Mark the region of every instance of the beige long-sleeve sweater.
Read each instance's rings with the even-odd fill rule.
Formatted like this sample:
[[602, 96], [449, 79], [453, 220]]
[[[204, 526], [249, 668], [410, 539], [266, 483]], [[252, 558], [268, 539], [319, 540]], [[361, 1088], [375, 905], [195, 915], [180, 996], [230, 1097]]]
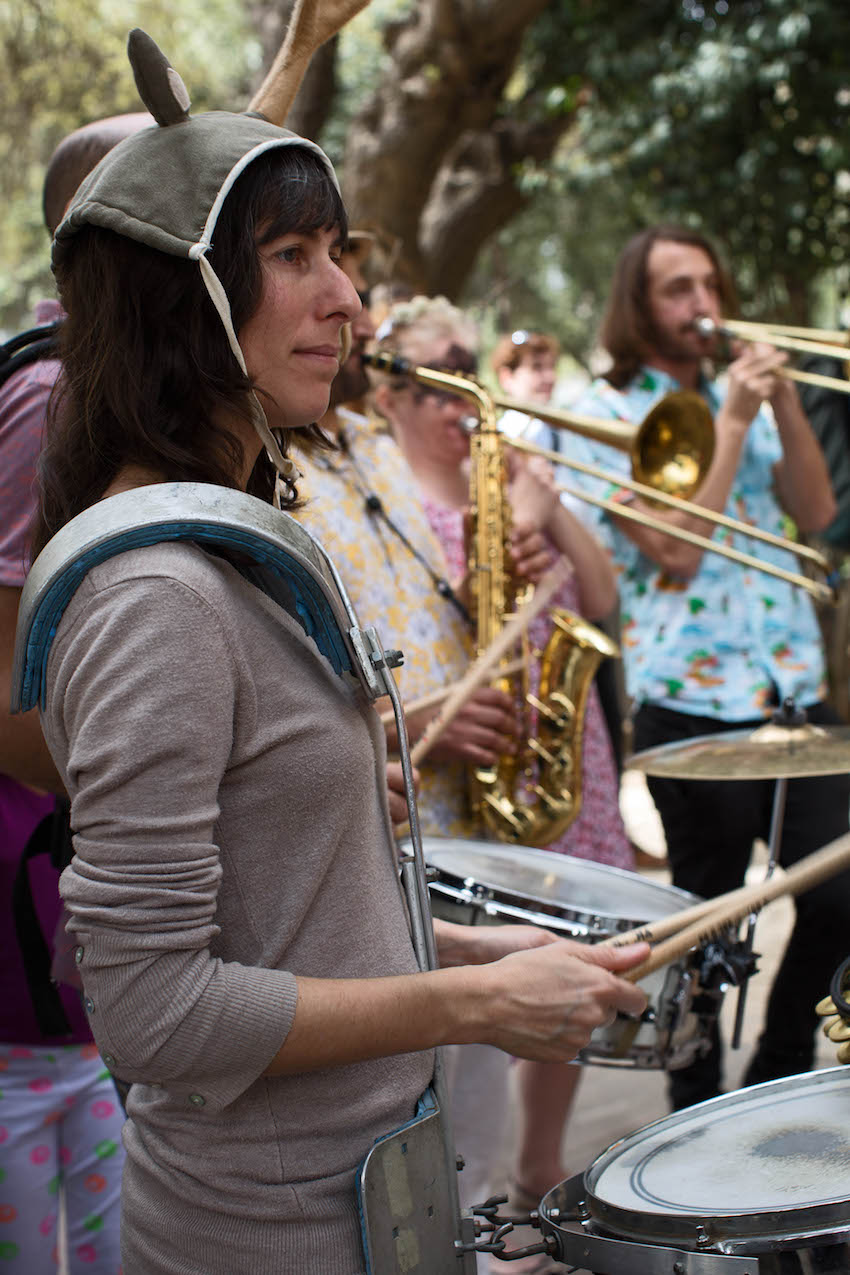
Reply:
[[395, 866], [384, 784], [383, 731], [358, 687], [334, 674], [297, 622], [222, 560], [184, 542], [131, 551], [92, 569], [65, 612], [50, 654], [45, 734], [71, 795], [76, 857], [62, 879], [95, 1038], [114, 1074], [133, 1082], [125, 1138], [128, 1154], [123, 1201], [124, 1275], [262, 1275], [273, 1272], [357, 1272], [363, 1268], [354, 1192], [354, 1168], [377, 1137], [409, 1119], [432, 1071], [430, 1054], [406, 1055], [287, 1078], [261, 1077], [292, 1024], [296, 999], [295, 975], [362, 978], [415, 970]]

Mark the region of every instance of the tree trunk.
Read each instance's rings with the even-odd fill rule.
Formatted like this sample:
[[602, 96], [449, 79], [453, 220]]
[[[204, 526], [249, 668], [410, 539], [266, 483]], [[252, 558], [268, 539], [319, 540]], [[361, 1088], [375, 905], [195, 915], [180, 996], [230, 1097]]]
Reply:
[[572, 121], [570, 114], [551, 115], [531, 91], [508, 103], [505, 96], [526, 29], [545, 6], [547, 0], [433, 0], [416, 5], [406, 17], [386, 28], [384, 45], [393, 62], [372, 96], [352, 122], [345, 151], [344, 188], [352, 223], [375, 223], [401, 246], [395, 276], [417, 289], [457, 297], [484, 240], [513, 216], [525, 202], [517, 178], [526, 161], [545, 162]]

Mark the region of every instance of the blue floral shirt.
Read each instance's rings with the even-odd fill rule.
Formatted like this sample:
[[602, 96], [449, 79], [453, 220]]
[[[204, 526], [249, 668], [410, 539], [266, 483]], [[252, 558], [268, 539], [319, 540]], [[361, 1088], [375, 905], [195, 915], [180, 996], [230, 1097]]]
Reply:
[[[697, 574], [689, 581], [673, 577], [644, 555], [605, 512], [589, 505], [589, 521], [612, 555], [619, 580], [623, 654], [628, 691], [637, 703], [649, 702], [686, 713], [716, 717], [734, 722], [769, 714], [775, 700], [792, 694], [803, 707], [823, 698], [825, 671], [820, 629], [808, 594], [784, 581], [742, 566], [714, 553], [704, 553]], [[783, 454], [777, 428], [762, 410], [749, 428], [725, 513], [752, 525], [783, 534], [782, 513], [775, 494], [772, 469]], [[658, 369], [643, 368], [625, 390], [617, 390], [601, 377], [592, 383], [574, 406], [576, 413], [639, 423], [662, 396], [682, 387]], [[573, 458], [594, 463], [617, 475], [630, 476], [630, 462], [627, 453], [566, 433], [562, 445]], [[714, 539], [792, 570], [799, 569], [794, 554], [719, 528]], [[572, 473], [568, 481], [590, 493], [625, 502], [632, 498], [626, 488]], [[723, 388], [713, 381], [701, 387], [714, 416], [723, 403]]]

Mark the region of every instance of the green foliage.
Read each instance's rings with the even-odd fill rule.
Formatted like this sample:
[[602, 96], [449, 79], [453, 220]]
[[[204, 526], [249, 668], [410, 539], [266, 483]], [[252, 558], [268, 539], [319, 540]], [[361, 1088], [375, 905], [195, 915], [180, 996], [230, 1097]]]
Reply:
[[141, 26], [157, 40], [186, 81], [196, 109], [243, 105], [259, 59], [259, 47], [246, 30], [242, 11], [227, 0], [184, 0], [179, 6], [162, 0], [122, 0], [119, 6], [107, 0], [0, 0], [0, 55], [6, 72], [0, 80], [0, 158], [5, 196], [0, 232], [0, 329], [14, 330], [27, 322], [33, 301], [53, 291], [48, 265], [48, 244], [41, 214], [41, 188], [45, 164], [60, 139], [72, 129], [102, 116], [141, 109], [126, 56], [126, 36], [132, 27]]
[[529, 34], [525, 74], [552, 94], [561, 83], [566, 95], [575, 92], [576, 75], [584, 76], [587, 98], [574, 129], [541, 184], [537, 173], [533, 207], [516, 220], [484, 251], [468, 295], [480, 303], [495, 279], [512, 302], [516, 323], [554, 328], [577, 356], [588, 358], [616, 252], [631, 233], [652, 221], [677, 221], [704, 230], [718, 243], [734, 268], [745, 311], [777, 320], [836, 323], [836, 299], [847, 290], [850, 241], [848, 138], [850, 134], [850, 9], [845, 0], [696, 0], [648, 0], [627, 7], [614, 0], [553, 0]]

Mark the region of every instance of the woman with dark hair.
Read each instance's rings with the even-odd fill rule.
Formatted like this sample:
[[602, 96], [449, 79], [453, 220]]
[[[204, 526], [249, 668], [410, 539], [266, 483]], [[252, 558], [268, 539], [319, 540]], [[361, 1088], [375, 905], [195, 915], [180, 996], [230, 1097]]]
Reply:
[[[75, 858], [61, 878], [89, 1020], [107, 1067], [130, 1085], [122, 1214], [123, 1275], [235, 1275], [269, 1271], [361, 1272], [364, 1266], [355, 1195], [356, 1167], [376, 1139], [410, 1121], [433, 1072], [434, 1045], [480, 1038], [534, 1056], [569, 1057], [615, 1009], [641, 1010], [643, 994], [610, 972], [627, 968], [647, 950], [598, 955], [522, 926], [475, 936], [453, 926], [441, 930], [440, 955], [456, 967], [418, 974], [397, 872], [385, 791], [383, 730], [363, 690], [340, 675], [308, 624], [302, 596], [265, 592], [244, 552], [208, 548], [199, 527], [192, 536], [124, 548], [80, 571], [45, 657], [43, 730], [71, 798]], [[62, 529], [46, 558], [96, 509], [103, 526], [139, 492], [181, 511], [181, 482], [252, 493], [292, 505], [296, 495], [287, 439], [323, 414], [339, 363], [341, 332], [360, 304], [337, 260], [347, 227], [332, 168], [319, 148], [253, 115], [188, 115], [180, 82], [143, 33], [134, 33], [130, 48], [138, 83], [158, 124], [115, 149], [85, 183], [56, 234], [54, 261], [68, 315], [64, 338], [67, 380], [44, 459], [40, 542]]]

